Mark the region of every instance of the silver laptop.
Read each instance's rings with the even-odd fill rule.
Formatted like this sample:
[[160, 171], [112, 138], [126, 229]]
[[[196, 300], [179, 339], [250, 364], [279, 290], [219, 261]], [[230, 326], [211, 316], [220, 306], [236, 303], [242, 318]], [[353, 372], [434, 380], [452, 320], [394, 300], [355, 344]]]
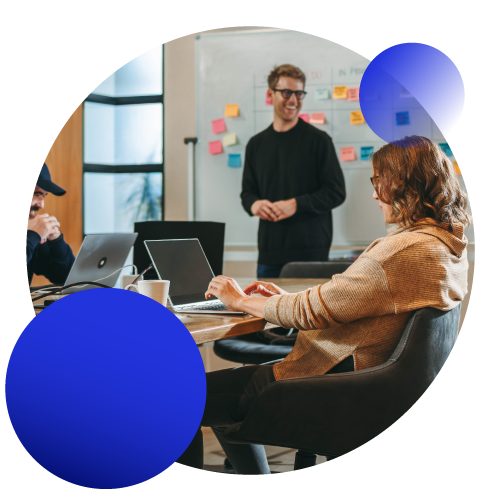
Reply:
[[173, 309], [177, 313], [221, 314], [244, 315], [245, 313], [228, 309], [219, 299], [205, 299], [205, 293], [214, 275], [198, 239], [180, 239], [176, 240], [146, 240], [144, 243], [160, 280], [170, 280], [169, 301]]
[[[102, 284], [107, 286], [114, 287], [120, 274], [119, 272], [113, 273], [123, 267], [130, 251], [137, 237], [137, 233], [113, 233], [105, 234], [87, 235], [84, 240], [78, 253], [75, 261], [66, 280], [65, 285], [85, 281], [98, 281]], [[68, 294], [92, 288], [97, 288], [97, 286], [89, 285], [67, 289], [60, 292], [63, 294]]]

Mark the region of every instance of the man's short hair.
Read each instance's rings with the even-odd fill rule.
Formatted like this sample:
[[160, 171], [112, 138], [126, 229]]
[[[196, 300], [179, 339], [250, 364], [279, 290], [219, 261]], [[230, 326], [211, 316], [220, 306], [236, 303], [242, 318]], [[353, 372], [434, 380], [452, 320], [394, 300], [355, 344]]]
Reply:
[[275, 66], [271, 72], [268, 77], [268, 85], [270, 89], [275, 88], [281, 76], [297, 79], [301, 81], [305, 88], [306, 77], [304, 73], [297, 67], [290, 64], [284, 64], [279, 66]]

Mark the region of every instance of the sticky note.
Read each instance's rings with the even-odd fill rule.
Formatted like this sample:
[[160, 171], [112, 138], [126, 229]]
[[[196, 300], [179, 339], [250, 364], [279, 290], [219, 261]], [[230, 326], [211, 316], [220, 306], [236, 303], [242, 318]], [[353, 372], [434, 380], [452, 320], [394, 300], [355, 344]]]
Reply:
[[212, 121], [212, 129], [214, 134], [225, 132], [226, 130], [225, 122], [223, 118], [215, 120]]
[[266, 106], [271, 106], [272, 104], [269, 94], [266, 92], [265, 102]]
[[397, 126], [408, 125], [410, 124], [410, 119], [408, 110], [403, 112], [397, 112], [396, 115], [396, 124]]
[[220, 140], [216, 140], [218, 141], [213, 141], [209, 142], [209, 154], [213, 155], [222, 153], [223, 152], [222, 143]]
[[311, 113], [310, 123], [313, 124], [324, 124], [325, 122], [325, 117], [324, 113]]
[[230, 146], [234, 145], [238, 143], [236, 133], [229, 133], [224, 135], [222, 141], [224, 146]]
[[450, 147], [449, 147], [448, 143], [439, 143], [439, 145], [440, 147], [447, 157], [449, 157], [453, 156], [453, 154]]
[[333, 90], [333, 99], [347, 99], [348, 95], [347, 88], [347, 86], [335, 86]]
[[229, 154], [228, 157], [228, 164], [226, 164], [230, 167], [241, 167], [241, 155], [239, 154]]
[[330, 98], [329, 91], [327, 88], [316, 88], [315, 91], [315, 100], [326, 100]]
[[455, 173], [461, 175], [461, 172], [459, 167], [457, 161], [455, 161], [453, 162]]
[[345, 148], [341, 148], [341, 156], [340, 160], [343, 161], [352, 161], [356, 160], [355, 148], [353, 147], [343, 147]]
[[239, 116], [239, 105], [237, 104], [227, 104], [225, 109], [225, 113], [224, 115], [228, 117], [235, 117]]
[[361, 146], [360, 151], [361, 149], [361, 160], [366, 161], [370, 160], [371, 158], [371, 156], [374, 150], [374, 147], [372, 146]]
[[359, 87], [354, 87], [352, 88], [348, 88], [347, 95], [348, 102], [349, 101], [359, 101]]
[[309, 118], [309, 114], [307, 113], [301, 113], [303, 114], [299, 114], [298, 117], [302, 119], [304, 121], [308, 123], [309, 123], [310, 119]]
[[354, 125], [364, 124], [365, 120], [361, 111], [357, 110], [358, 111], [351, 111], [350, 116], [350, 123]]

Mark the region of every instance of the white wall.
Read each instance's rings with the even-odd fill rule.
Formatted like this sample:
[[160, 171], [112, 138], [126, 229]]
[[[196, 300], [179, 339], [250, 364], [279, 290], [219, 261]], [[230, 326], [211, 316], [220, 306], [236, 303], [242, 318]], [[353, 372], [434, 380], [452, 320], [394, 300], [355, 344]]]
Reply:
[[[195, 40], [198, 32], [185, 37], [179, 38], [164, 45], [165, 67], [164, 90], [165, 121], [164, 128], [165, 190], [165, 220], [187, 220], [187, 147], [182, 140], [186, 137], [196, 137], [195, 92]], [[261, 29], [257, 27], [242, 27], [213, 30], [213, 32], [224, 32]]]

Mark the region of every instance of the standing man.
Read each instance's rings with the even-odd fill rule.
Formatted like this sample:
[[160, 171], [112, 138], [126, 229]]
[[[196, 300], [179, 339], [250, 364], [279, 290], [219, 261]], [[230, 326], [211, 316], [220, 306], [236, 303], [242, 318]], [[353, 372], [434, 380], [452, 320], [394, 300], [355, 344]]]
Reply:
[[241, 197], [244, 209], [251, 215], [259, 217], [258, 247], [259, 251], [257, 278], [277, 278], [285, 263], [295, 261], [327, 261], [333, 236], [332, 209], [343, 203], [346, 196], [344, 179], [332, 141], [329, 135], [304, 121], [298, 117], [305, 94], [305, 76], [299, 68], [286, 64], [274, 68], [268, 78], [268, 96], [274, 106], [274, 121], [268, 128], [251, 138], [246, 148]]
[[44, 162], [34, 193], [29, 214], [26, 249], [28, 278], [30, 285], [32, 280], [33, 274], [42, 275], [55, 284], [63, 284], [69, 274], [75, 258], [71, 249], [65, 241], [59, 229], [60, 225], [55, 216], [47, 214], [36, 214], [37, 211], [44, 208], [44, 198], [49, 193], [59, 196], [65, 195], [66, 191], [51, 181], [50, 171]]

